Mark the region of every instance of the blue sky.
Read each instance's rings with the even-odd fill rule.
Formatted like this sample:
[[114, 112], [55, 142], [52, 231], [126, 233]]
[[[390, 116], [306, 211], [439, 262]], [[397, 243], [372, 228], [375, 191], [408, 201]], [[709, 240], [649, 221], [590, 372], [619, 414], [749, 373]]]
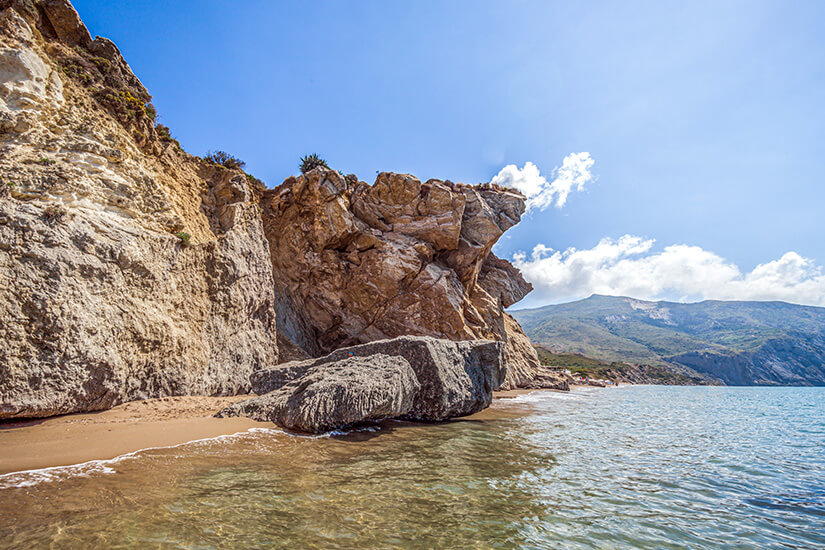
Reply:
[[154, 97], [161, 119], [191, 154], [222, 148], [246, 160], [249, 171], [273, 186], [296, 172], [299, 156], [316, 151], [334, 167], [368, 181], [385, 170], [472, 183], [491, 180], [506, 166], [533, 163], [551, 185], [568, 154], [588, 152], [592, 162], [582, 191], [572, 191], [563, 207], [533, 208], [496, 248], [498, 254], [516, 261], [537, 289], [524, 305], [564, 301], [597, 292], [674, 299], [776, 299], [825, 305], [825, 185], [825, 2], [427, 2], [124, 1], [76, 0], [75, 5], [91, 32], [112, 38]]

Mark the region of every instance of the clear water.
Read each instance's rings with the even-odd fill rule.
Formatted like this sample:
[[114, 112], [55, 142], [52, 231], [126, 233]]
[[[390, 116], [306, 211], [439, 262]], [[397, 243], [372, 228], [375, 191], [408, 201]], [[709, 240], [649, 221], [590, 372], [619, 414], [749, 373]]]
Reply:
[[479, 418], [425, 426], [386, 422], [380, 429], [324, 438], [300, 438], [266, 430], [146, 452], [118, 460], [64, 469], [0, 477], [0, 547], [312, 548], [825, 548], [825, 388], [730, 388], [626, 387], [566, 394], [543, 392], [497, 402]]

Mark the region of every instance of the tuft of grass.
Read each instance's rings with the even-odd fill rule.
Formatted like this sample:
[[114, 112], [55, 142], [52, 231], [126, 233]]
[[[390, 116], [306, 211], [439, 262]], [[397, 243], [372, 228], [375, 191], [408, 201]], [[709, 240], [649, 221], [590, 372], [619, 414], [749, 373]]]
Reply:
[[245, 166], [245, 162], [238, 158], [224, 151], [217, 150], [219, 151], [209, 151], [203, 160], [210, 164], [222, 166], [229, 169], [242, 170]]
[[326, 161], [316, 154], [312, 153], [301, 158], [299, 166], [302, 174], [304, 174], [316, 168], [322, 167], [328, 169], [329, 167], [326, 162]]
[[183, 246], [189, 246], [191, 236], [187, 233], [182, 231], [176, 233], [175, 236], [179, 238], [180, 241]]
[[38, 161], [38, 164], [45, 166], [50, 166], [55, 164], [57, 162], [54, 160], [52, 160], [45, 157], [41, 157]]

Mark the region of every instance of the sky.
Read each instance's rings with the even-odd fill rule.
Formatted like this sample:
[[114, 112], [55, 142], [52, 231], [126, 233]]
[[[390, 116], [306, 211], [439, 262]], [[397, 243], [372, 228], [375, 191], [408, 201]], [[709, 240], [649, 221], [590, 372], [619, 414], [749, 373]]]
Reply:
[[491, 181], [517, 187], [528, 196], [528, 209], [521, 223], [507, 232], [494, 251], [518, 266], [536, 289], [515, 308], [571, 301], [595, 293], [683, 301], [710, 299], [782, 300], [825, 307], [825, 1], [693, 1], [689, 2], [411, 1], [129, 1], [75, 0], [75, 6], [92, 33], [113, 39], [153, 97], [161, 119], [191, 154], [223, 149], [245, 160], [249, 171], [272, 187], [298, 172], [299, 157], [315, 151], [333, 167], [371, 183], [378, 171], [410, 172], [423, 180], [434, 178], [471, 183]]

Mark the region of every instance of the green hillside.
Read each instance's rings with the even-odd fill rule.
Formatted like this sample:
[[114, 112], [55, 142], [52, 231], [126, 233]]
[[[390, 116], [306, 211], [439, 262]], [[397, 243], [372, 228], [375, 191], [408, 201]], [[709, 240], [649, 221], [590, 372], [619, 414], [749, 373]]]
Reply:
[[732, 384], [766, 384], [825, 385], [825, 308], [795, 305], [781, 302], [738, 302], [708, 301], [692, 304], [642, 301], [630, 298], [594, 295], [585, 300], [533, 309], [512, 311], [532, 341], [555, 352], [576, 353], [609, 363], [622, 362], [667, 366], [681, 365]]

